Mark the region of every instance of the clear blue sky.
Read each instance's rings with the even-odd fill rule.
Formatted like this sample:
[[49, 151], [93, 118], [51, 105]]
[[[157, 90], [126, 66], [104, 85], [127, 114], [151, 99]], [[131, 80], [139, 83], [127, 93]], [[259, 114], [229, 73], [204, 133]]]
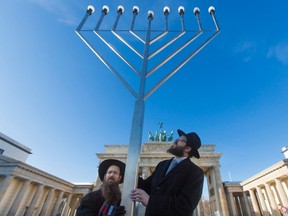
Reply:
[[[147, 26], [146, 12], [150, 9], [155, 11], [153, 23], [156, 27], [163, 18], [162, 9], [167, 4], [171, 9], [171, 26], [179, 26], [180, 21], [175, 12], [180, 5], [185, 6], [185, 24], [196, 23], [191, 11], [196, 5], [201, 9], [202, 29], [211, 29], [212, 20], [207, 10], [210, 5], [214, 5], [221, 32], [215, 39], [176, 74], [158, 89], [146, 102], [143, 135], [143, 142], [147, 141], [147, 132], [159, 130], [158, 123], [164, 121], [164, 128], [169, 132], [179, 128], [187, 132], [196, 131], [201, 137], [203, 144], [216, 144], [216, 152], [221, 152], [221, 172], [223, 181], [229, 180], [229, 171], [233, 181], [242, 181], [284, 158], [280, 149], [288, 144], [288, 45], [287, 10], [288, 2], [284, 1], [267, 2], [259, 1], [199, 1], [131, 1], [127, 4], [122, 1], [50, 0], [10, 0], [0, 2], [0, 80], [0, 131], [10, 137], [31, 148], [33, 153], [27, 161], [31, 165], [71, 182], [95, 182], [98, 160], [95, 154], [103, 152], [105, 144], [128, 144], [129, 140], [134, 107], [134, 98], [91, 51], [76, 34], [75, 30], [82, 19], [89, 4], [94, 5], [96, 12], [88, 19], [96, 26], [102, 5], [106, 4], [111, 8], [104, 25], [112, 25], [116, 16], [116, 7], [121, 4], [125, 6], [125, 22], [130, 23], [132, 18], [131, 11], [133, 5], [140, 5], [139, 20], [135, 26]], [[137, 83], [132, 76], [127, 76], [133, 83]], [[127, 71], [119, 64], [120, 70]]]

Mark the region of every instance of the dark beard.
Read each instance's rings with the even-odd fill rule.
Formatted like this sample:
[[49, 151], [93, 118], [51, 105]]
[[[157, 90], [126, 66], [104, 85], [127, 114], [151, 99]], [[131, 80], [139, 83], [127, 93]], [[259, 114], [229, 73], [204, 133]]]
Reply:
[[183, 157], [184, 155], [184, 148], [186, 147], [183, 147], [177, 146], [173, 148], [173, 146], [171, 146], [167, 151], [167, 152], [172, 154], [177, 157]]
[[113, 181], [107, 181], [102, 184], [102, 192], [105, 199], [106, 200], [112, 203], [114, 203], [116, 204], [119, 200], [121, 196], [120, 188], [119, 187], [118, 183], [116, 183]]

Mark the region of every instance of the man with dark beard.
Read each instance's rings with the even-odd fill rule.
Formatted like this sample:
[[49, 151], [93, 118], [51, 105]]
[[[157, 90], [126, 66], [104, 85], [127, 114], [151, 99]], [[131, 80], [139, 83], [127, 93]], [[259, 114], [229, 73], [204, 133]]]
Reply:
[[76, 212], [76, 216], [124, 216], [126, 211], [124, 206], [119, 206], [120, 202], [121, 194], [119, 186], [123, 181], [125, 170], [125, 164], [119, 160], [109, 159], [102, 162], [99, 166], [98, 170], [98, 174], [100, 179], [103, 183], [99, 190], [94, 191], [87, 194], [81, 199], [80, 204]]
[[187, 134], [180, 130], [178, 130], [179, 138], [176, 139], [172, 145], [167, 151], [175, 156], [172, 159], [163, 161], [158, 164], [151, 176], [144, 180], [139, 178], [137, 189], [132, 190], [131, 195], [132, 201], [136, 201], [141, 203], [146, 207], [145, 216], [192, 216], [194, 210], [197, 206], [202, 194], [204, 175], [202, 169], [193, 163], [190, 158], [193, 157], [200, 158], [198, 150], [202, 144], [199, 137], [195, 132], [187, 133]]

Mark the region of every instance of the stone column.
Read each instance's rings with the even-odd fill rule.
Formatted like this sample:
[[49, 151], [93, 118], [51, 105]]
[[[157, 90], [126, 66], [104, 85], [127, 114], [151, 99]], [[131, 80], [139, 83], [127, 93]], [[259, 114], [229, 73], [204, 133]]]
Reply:
[[283, 205], [286, 207], [288, 207], [288, 201], [287, 196], [284, 190], [280, 180], [278, 179], [274, 179], [276, 184], [276, 188], [280, 197], [280, 201], [281, 200]]
[[214, 167], [212, 167], [211, 176], [212, 180], [211, 181], [212, 186], [211, 190], [212, 188], [214, 192], [214, 198], [212, 203], [211, 206], [212, 216], [216, 210], [217, 211], [219, 212], [221, 208], [220, 200], [218, 192], [217, 182], [215, 172]]
[[8, 193], [11, 192], [11, 184], [14, 178], [14, 176], [6, 176], [2, 183], [1, 182], [0, 189], [0, 203], [1, 215], [6, 215], [6, 214], [10, 209], [12, 205], [11, 194]]
[[29, 192], [29, 186], [31, 182], [29, 180], [25, 180], [22, 185], [20, 190], [15, 200], [14, 200], [12, 208], [10, 210], [10, 214], [16, 216], [22, 216], [25, 211], [26, 206], [27, 196]]
[[50, 213], [52, 209], [51, 207], [52, 207], [54, 195], [55, 190], [54, 188], [50, 188], [46, 198], [44, 202], [44, 207], [43, 205], [42, 210], [40, 216], [46, 216], [50, 215]]
[[14, 178], [14, 176], [6, 176], [4, 180], [0, 185], [0, 206], [1, 204], [2, 203], [4, 199], [3, 198], [5, 194], [8, 189], [10, 184]]
[[254, 193], [254, 190], [250, 189], [249, 188], [249, 192], [251, 199], [253, 208], [255, 215], [256, 216], [260, 216], [261, 214], [260, 215], [260, 210], [258, 205], [256, 197]]
[[194, 210], [192, 216], [199, 216], [204, 215], [204, 210], [203, 197], [201, 197], [200, 201], [199, 201], [197, 206]]
[[267, 216], [269, 215], [268, 212], [264, 198], [263, 194], [262, 193], [261, 188], [257, 186], [256, 188], [257, 192], [260, 202], [261, 208], [263, 212], [263, 216]]
[[75, 211], [79, 201], [79, 197], [78, 199], [77, 195], [74, 195], [72, 199], [71, 200], [71, 206], [70, 204], [71, 208], [70, 215], [74, 216]]
[[221, 216], [229, 216], [229, 212], [226, 198], [224, 190], [221, 176], [220, 171], [219, 165], [215, 165], [217, 166], [214, 166], [214, 172], [216, 181], [216, 185], [215, 192], [217, 191], [218, 196], [220, 203], [221, 206], [218, 207], [220, 207], [219, 211]]
[[36, 208], [36, 206], [40, 198], [43, 191], [44, 185], [38, 185], [37, 191], [36, 192], [29, 206], [25, 215], [26, 216], [32, 216]]
[[58, 212], [62, 199], [64, 192], [65, 191], [59, 191], [59, 192], [56, 203], [55, 202], [54, 208], [52, 212], [52, 215], [56, 215]]
[[240, 214], [241, 216], [241, 211], [240, 198], [238, 194], [235, 196], [235, 202], [237, 210], [238, 213], [236, 215]]
[[72, 196], [72, 194], [69, 194], [66, 202], [65, 206], [61, 215], [66, 216], [69, 209]]
[[[200, 208], [200, 204], [199, 202], [196, 208], [195, 208], [192, 214], [192, 216], [199, 216], [199, 213], [198, 212], [202, 211], [200, 210], [201, 206]], [[201, 201], [200, 200], [200, 202], [201, 202]]]
[[245, 205], [244, 198], [243, 194], [239, 194], [238, 198], [239, 200], [240, 208], [243, 213], [243, 215], [247, 215], [248, 216], [247, 209], [246, 207], [248, 206]]
[[275, 201], [275, 198], [269, 184], [267, 183], [264, 184], [267, 192], [268, 198], [269, 201], [272, 209], [272, 215], [275, 216], [281, 216], [277, 205]]
[[250, 206], [248, 200], [248, 198], [246, 192], [243, 192], [243, 198], [244, 204], [243, 208], [245, 208], [247, 213], [247, 216], [251, 216], [251, 211]]
[[236, 206], [235, 208], [235, 203], [234, 199], [233, 194], [232, 192], [228, 192], [228, 200], [229, 198], [228, 203], [230, 204], [229, 207], [230, 205], [232, 215], [236, 215], [235, 216], [237, 215]]
[[151, 175], [150, 167], [143, 167], [142, 170], [142, 178], [145, 179]]

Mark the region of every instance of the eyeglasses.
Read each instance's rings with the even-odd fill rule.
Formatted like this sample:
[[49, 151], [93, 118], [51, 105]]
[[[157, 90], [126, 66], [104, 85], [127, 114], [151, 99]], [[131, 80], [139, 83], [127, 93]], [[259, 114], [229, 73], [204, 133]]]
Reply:
[[187, 142], [184, 138], [180, 137], [179, 137], [175, 140], [175, 144], [176, 143], [180, 141], [187, 143]]

